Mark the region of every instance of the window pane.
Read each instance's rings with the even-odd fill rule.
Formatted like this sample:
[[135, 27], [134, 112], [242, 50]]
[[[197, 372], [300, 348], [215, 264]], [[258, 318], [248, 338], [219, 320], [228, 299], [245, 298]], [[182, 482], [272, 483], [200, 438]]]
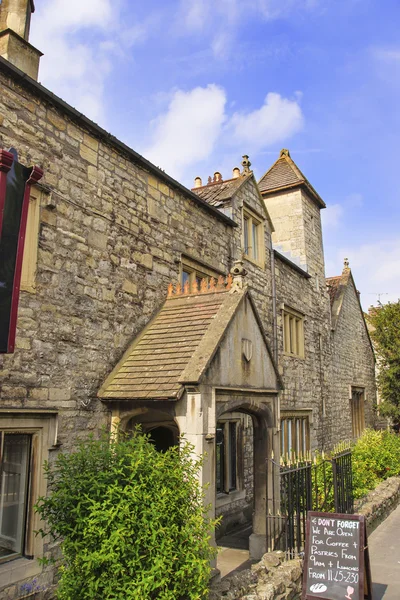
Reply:
[[292, 443], [292, 421], [289, 419], [287, 422], [287, 434], [288, 446], [287, 444], [288, 449], [288, 453], [292, 453], [291, 452], [293, 448]]
[[184, 286], [186, 282], [189, 282], [190, 278], [190, 273], [184, 270], [182, 272], [182, 286]]
[[255, 260], [258, 260], [258, 226], [252, 220], [252, 255]]
[[224, 426], [219, 424], [218, 423], [216, 433], [216, 485], [217, 493], [220, 493], [224, 491]]
[[247, 256], [249, 253], [249, 219], [246, 217], [244, 217], [243, 220], [244, 240], [244, 252]]
[[31, 440], [31, 436], [20, 434], [2, 434], [2, 450], [0, 484], [0, 558], [16, 553], [23, 553], [23, 548], [28, 481], [28, 471]]
[[237, 471], [236, 467], [237, 461], [237, 426], [235, 422], [229, 423], [229, 427], [230, 445], [229, 443], [230, 457], [229, 469], [230, 471], [229, 475], [230, 477], [229, 486], [230, 490], [236, 489], [237, 485]]
[[296, 433], [295, 437], [296, 441], [296, 456], [299, 457], [303, 454], [301, 444], [300, 426], [301, 420], [299, 419], [295, 419]]

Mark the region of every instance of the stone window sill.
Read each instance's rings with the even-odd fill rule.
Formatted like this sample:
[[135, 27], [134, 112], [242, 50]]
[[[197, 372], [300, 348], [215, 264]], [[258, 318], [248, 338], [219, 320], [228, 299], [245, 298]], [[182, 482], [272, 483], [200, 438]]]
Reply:
[[246, 490], [238, 490], [231, 492], [228, 494], [219, 494], [216, 499], [216, 506], [217, 508], [225, 506], [230, 504], [233, 502], [244, 499], [246, 496]]
[[0, 578], [1, 586], [6, 586], [11, 585], [25, 579], [39, 575], [42, 571], [42, 567], [36, 559], [17, 558], [1, 564], [0, 567]]

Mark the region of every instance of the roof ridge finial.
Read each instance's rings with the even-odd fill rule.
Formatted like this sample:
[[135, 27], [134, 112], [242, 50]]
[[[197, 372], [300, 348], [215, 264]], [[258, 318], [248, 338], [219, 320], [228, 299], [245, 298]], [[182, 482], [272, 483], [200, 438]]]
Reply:
[[243, 289], [246, 285], [245, 276], [247, 273], [246, 269], [244, 268], [243, 261], [240, 259], [235, 261], [233, 266], [230, 272], [232, 274], [233, 278], [231, 289], [232, 292], [239, 291]]
[[345, 269], [349, 269], [349, 262], [348, 258], [344, 258], [344, 267]]
[[250, 166], [251, 168], [251, 163], [248, 155], [243, 155], [242, 157], [243, 159], [241, 164], [242, 164], [244, 174], [249, 174], [251, 173]]
[[287, 157], [291, 158], [290, 154], [289, 149], [282, 148], [284, 149], [281, 149], [280, 153], [280, 157]]

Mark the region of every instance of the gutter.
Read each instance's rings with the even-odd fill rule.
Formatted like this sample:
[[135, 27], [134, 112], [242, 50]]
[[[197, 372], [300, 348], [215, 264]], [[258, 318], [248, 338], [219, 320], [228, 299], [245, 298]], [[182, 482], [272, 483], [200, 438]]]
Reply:
[[104, 142], [114, 147], [127, 156], [133, 162], [154, 175], [173, 188], [192, 200], [202, 208], [230, 227], [238, 227], [237, 223], [225, 215], [216, 208], [209, 204], [176, 180], [154, 165], [148, 160], [95, 123], [22, 71], [0, 56], [0, 70], [23, 86], [27, 88], [33, 89], [36, 94], [60, 110]]

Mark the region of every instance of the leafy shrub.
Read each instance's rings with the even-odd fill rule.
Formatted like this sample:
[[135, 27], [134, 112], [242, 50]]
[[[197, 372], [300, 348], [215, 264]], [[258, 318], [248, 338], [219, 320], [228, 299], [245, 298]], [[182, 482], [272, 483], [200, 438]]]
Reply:
[[316, 511], [330, 512], [334, 512], [335, 508], [334, 499], [333, 472], [332, 465], [330, 458], [319, 452], [316, 452], [312, 472], [313, 483], [312, 488], [313, 492], [312, 503], [312, 509]]
[[99, 440], [91, 438], [81, 443], [75, 453], [59, 455], [53, 467], [45, 465], [51, 495], [39, 500], [36, 509], [46, 522], [53, 537], [60, 537], [64, 560], [57, 597], [61, 600], [134, 600], [154, 599], [167, 600], [196, 600], [206, 596], [210, 570], [210, 559], [215, 554], [209, 543], [209, 530], [215, 524], [204, 517], [203, 493], [198, 484], [197, 474], [202, 461], [193, 459], [191, 446], [186, 443], [162, 453], [158, 452], [145, 436], [136, 431], [132, 437], [115, 438], [105, 435]]
[[354, 447], [352, 456], [353, 466], [353, 481], [354, 497], [359, 498], [363, 496], [373, 489], [382, 481], [392, 476], [400, 475], [400, 436], [386, 431], [365, 430], [363, 434], [358, 440]]

